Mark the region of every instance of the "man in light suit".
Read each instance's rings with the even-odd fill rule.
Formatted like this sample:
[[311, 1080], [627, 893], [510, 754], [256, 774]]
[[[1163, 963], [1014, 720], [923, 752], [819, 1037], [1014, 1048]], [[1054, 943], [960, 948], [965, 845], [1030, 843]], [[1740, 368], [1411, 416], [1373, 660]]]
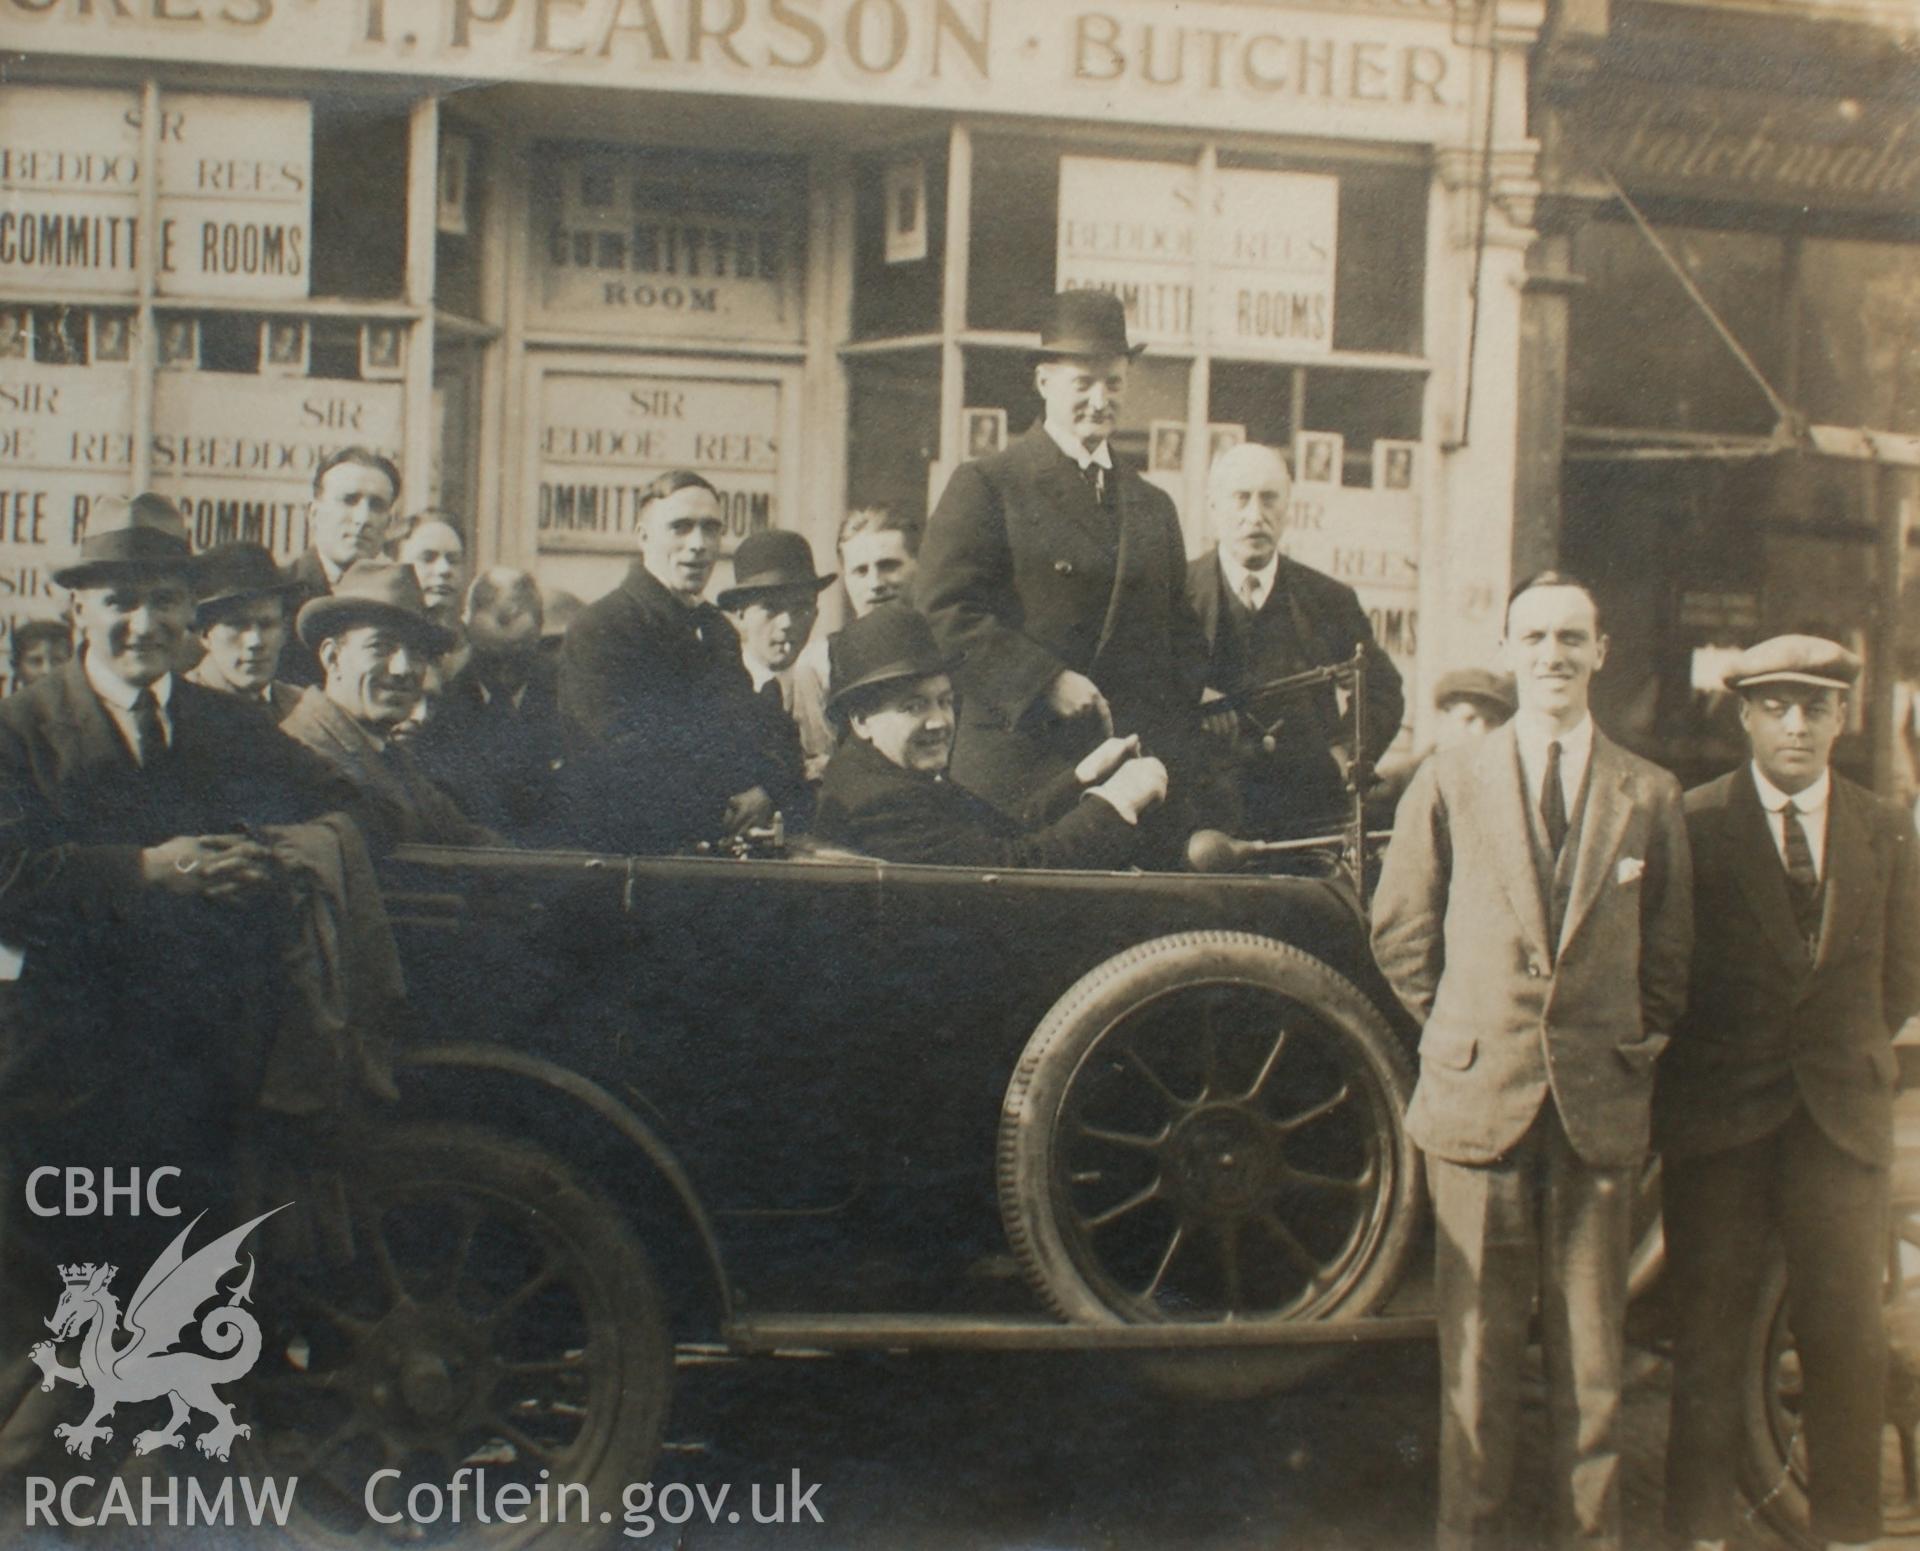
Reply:
[[1398, 735], [1405, 704], [1400, 674], [1376, 640], [1354, 589], [1279, 552], [1292, 484], [1279, 452], [1257, 443], [1242, 443], [1220, 455], [1208, 474], [1208, 514], [1216, 545], [1189, 566], [1188, 592], [1209, 648], [1208, 685], [1228, 695], [1317, 667], [1348, 661], [1358, 646], [1364, 651], [1368, 684], [1363, 727], [1355, 728], [1350, 708], [1344, 715], [1330, 684], [1250, 708], [1262, 728], [1281, 722], [1266, 739], [1243, 738], [1234, 750], [1246, 834], [1269, 838], [1324, 832], [1342, 822], [1348, 768], [1362, 747], [1371, 764]]
[[1697, 941], [1691, 995], [1659, 1074], [1654, 1111], [1677, 1330], [1666, 1504], [1669, 1527], [1697, 1546], [1723, 1546], [1742, 1516], [1735, 1500], [1748, 1340], [1766, 1273], [1784, 1249], [1791, 1320], [1800, 1355], [1813, 1535], [1833, 1546], [1870, 1543], [1881, 1533], [1880, 1460], [1885, 1351], [1881, 1312], [1896, 1076], [1891, 1034], [1920, 1007], [1920, 848], [1905, 810], [1830, 772], [1829, 761], [1861, 663], [1852, 652], [1820, 638], [1783, 635], [1741, 653], [1727, 673], [1753, 753], [1750, 763], [1686, 795], [1694, 868]]
[[1070, 290], [1055, 297], [1035, 363], [1035, 385], [1045, 407], [1043, 419], [1008, 449], [957, 468], [931, 517], [920, 564], [918, 596], [944, 653], [958, 661], [959, 724], [953, 758], [954, 779], [1011, 814], [1032, 794], [1114, 733], [1135, 734], [1169, 766], [1176, 797], [1193, 784], [1207, 648], [1185, 592], [1186, 558], [1178, 520], [1169, 497], [1115, 460], [1111, 447], [1133, 356], [1120, 299], [1103, 292]]
[[1677, 782], [1600, 734], [1588, 713], [1589, 684], [1607, 653], [1595, 598], [1577, 578], [1548, 571], [1521, 583], [1509, 600], [1506, 633], [1520, 709], [1507, 727], [1427, 761], [1402, 800], [1373, 907], [1375, 956], [1395, 991], [1422, 1025], [1421, 1070], [1407, 1125], [1425, 1153], [1437, 1227], [1436, 1282], [1443, 1380], [1438, 1544], [1446, 1551], [1507, 1543], [1522, 1354], [1538, 1299], [1553, 1438], [1555, 1532], [1562, 1544], [1610, 1548], [1619, 1545], [1619, 1408], [1633, 1185], [1648, 1143], [1653, 1067], [1684, 1002], [1692, 923], [1687, 841]]

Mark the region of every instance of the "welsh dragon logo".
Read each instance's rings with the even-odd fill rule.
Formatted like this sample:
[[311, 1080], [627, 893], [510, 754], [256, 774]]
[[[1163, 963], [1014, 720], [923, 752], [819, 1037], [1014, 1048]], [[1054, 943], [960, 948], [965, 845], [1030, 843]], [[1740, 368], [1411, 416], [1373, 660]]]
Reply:
[[[261, 1348], [261, 1332], [254, 1316], [241, 1307], [251, 1296], [254, 1266], [249, 1255], [244, 1279], [199, 1321], [199, 1338], [212, 1355], [176, 1349], [201, 1306], [222, 1295], [219, 1283], [240, 1266], [239, 1245], [272, 1211], [257, 1217], [187, 1256], [184, 1245], [201, 1218], [196, 1217], [155, 1260], [130, 1298], [124, 1317], [110, 1286], [117, 1269], [111, 1264], [60, 1266], [65, 1289], [47, 1325], [55, 1339], [37, 1344], [28, 1354], [43, 1374], [42, 1391], [50, 1391], [57, 1379], [93, 1389], [93, 1406], [85, 1422], [55, 1426], [68, 1452], [89, 1459], [93, 1445], [113, 1437], [105, 1421], [121, 1405], [167, 1398], [173, 1410], [165, 1426], [136, 1433], [132, 1444], [137, 1455], [184, 1444], [183, 1429], [196, 1410], [215, 1424], [195, 1437], [194, 1444], [206, 1457], [226, 1461], [235, 1438], [250, 1436], [250, 1427], [234, 1422], [232, 1407], [215, 1393], [214, 1386], [239, 1379], [253, 1368]], [[77, 1368], [60, 1363], [54, 1344], [78, 1336], [82, 1339]], [[116, 1335], [124, 1323], [126, 1340], [116, 1346]]]

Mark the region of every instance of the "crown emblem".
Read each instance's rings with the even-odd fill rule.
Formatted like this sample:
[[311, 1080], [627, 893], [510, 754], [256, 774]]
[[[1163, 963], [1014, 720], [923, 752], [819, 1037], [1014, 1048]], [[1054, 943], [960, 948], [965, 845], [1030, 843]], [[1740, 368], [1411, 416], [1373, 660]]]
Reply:
[[64, 1283], [70, 1287], [84, 1286], [92, 1282], [96, 1269], [103, 1271], [99, 1284], [104, 1287], [110, 1282], [117, 1268], [110, 1265], [96, 1267], [94, 1262], [74, 1265], [60, 1265], [59, 1273]]

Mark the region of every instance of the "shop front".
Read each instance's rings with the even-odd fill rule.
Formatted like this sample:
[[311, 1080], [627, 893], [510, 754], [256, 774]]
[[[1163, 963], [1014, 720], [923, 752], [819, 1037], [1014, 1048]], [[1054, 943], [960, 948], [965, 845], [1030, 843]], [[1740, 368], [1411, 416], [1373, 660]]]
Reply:
[[1559, 37], [1540, 74], [1549, 216], [1578, 277], [1567, 340], [1563, 555], [1607, 584], [1616, 654], [1604, 678], [1607, 716], [1636, 746], [1691, 778], [1716, 773], [1739, 759], [1743, 741], [1718, 677], [1731, 651], [1776, 632], [1800, 631], [1844, 641], [1865, 656], [1869, 671], [1838, 757], [1851, 774], [1911, 794], [1909, 682], [1920, 675], [1920, 628], [1912, 585], [1920, 559], [1906, 538], [1920, 494], [1920, 134], [1907, 16], [1866, 5], [1817, 15], [1815, 6], [1617, 5], [1604, 32]]
[[825, 564], [840, 515], [861, 504], [925, 515], [954, 467], [1023, 431], [1038, 411], [1027, 360], [1043, 301], [1060, 286], [1115, 290], [1144, 343], [1116, 446], [1173, 496], [1195, 553], [1205, 545], [1204, 476], [1211, 454], [1242, 438], [1287, 448], [1298, 476], [1289, 547], [1355, 585], [1424, 708], [1426, 681], [1490, 651], [1514, 553], [1523, 275], [1534, 184], [1523, 80], [1535, 9], [1487, 6], [1471, 25], [1444, 3], [1011, 5], [1005, 0], [358, 0], [324, 8], [262, 0], [150, 0], [106, 9], [74, 0], [0, 0], [8, 40], [27, 60], [0, 99], [0, 589], [14, 618], [59, 608], [46, 582], [102, 493], [150, 485], [179, 499], [201, 544], [248, 536], [289, 557], [305, 547], [305, 486], [326, 450], [359, 440], [396, 455], [407, 472], [404, 508], [440, 507], [464, 519], [478, 560], [529, 566], [548, 584], [591, 598], [609, 588], [631, 556], [639, 490], [663, 468], [699, 468], [723, 491], [730, 544], [767, 525], [804, 531]]

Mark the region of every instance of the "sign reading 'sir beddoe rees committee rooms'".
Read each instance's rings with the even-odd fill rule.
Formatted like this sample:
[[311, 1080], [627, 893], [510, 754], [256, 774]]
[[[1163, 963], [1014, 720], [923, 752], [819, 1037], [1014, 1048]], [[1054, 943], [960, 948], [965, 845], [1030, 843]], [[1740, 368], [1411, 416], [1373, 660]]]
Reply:
[[[599, 1453], [580, 1407], [555, 1401], [587, 1359], [570, 1344], [584, 1337], [529, 1294], [556, 1279], [552, 1264], [507, 1253], [505, 1276], [465, 1261], [462, 1306], [491, 1311], [490, 1340], [507, 1342], [509, 1329], [543, 1334], [557, 1358], [527, 1364], [554, 1388], [532, 1395], [541, 1382], [503, 1363], [473, 1368], [462, 1403], [450, 1409], [436, 1399], [432, 1320], [405, 1351], [328, 1338], [366, 1298], [329, 1284], [324, 1295], [300, 1281], [317, 1273], [259, 1252], [259, 1228], [300, 1204], [289, 1200], [234, 1226], [182, 1206], [194, 1182], [175, 1165], [122, 1168], [76, 1165], [30, 1169], [8, 1214], [35, 1220], [100, 1258], [10, 1267], [22, 1296], [44, 1295], [48, 1338], [0, 1355], [38, 1368], [42, 1396], [20, 1406], [13, 1425], [43, 1428], [48, 1447], [29, 1462], [9, 1506], [27, 1531], [69, 1528], [154, 1532], [153, 1543], [205, 1544], [208, 1530], [253, 1528], [263, 1544], [291, 1529], [302, 1543], [360, 1536], [415, 1540], [519, 1525], [618, 1527], [626, 1539], [679, 1541], [685, 1525], [824, 1524], [817, 1483], [805, 1484], [797, 1470], [768, 1483], [584, 1482]], [[397, 1252], [404, 1268], [372, 1282], [418, 1287], [423, 1265], [404, 1246]], [[427, 1252], [446, 1275], [445, 1244]], [[418, 1446], [392, 1447], [396, 1426]], [[130, 1220], [160, 1218], [158, 1234]]]
[[1444, 5], [1345, 13], [1331, 8], [1282, 11], [1235, 0], [1092, 0], [429, 0], [0, 0], [11, 46], [27, 51], [386, 73], [867, 103], [1078, 118], [1123, 116], [1135, 122], [1432, 144], [1466, 137], [1473, 60]]

